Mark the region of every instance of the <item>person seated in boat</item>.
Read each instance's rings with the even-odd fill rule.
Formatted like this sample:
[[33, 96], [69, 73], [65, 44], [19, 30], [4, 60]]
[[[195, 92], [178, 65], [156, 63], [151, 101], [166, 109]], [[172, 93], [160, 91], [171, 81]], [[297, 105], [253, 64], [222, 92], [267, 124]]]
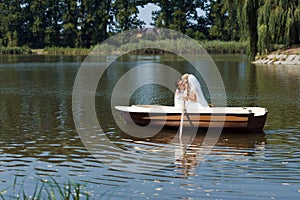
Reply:
[[187, 111], [194, 111], [203, 108], [209, 108], [209, 105], [206, 100], [202, 92], [202, 90], [199, 82], [195, 76], [191, 74], [183, 74], [181, 78], [182, 80], [184, 85], [186, 85], [186, 93], [183, 97]]
[[177, 108], [182, 108], [183, 104], [183, 97], [186, 96], [186, 85], [182, 79], [178, 79], [175, 83], [176, 87], [176, 89], [174, 97], [174, 106]]

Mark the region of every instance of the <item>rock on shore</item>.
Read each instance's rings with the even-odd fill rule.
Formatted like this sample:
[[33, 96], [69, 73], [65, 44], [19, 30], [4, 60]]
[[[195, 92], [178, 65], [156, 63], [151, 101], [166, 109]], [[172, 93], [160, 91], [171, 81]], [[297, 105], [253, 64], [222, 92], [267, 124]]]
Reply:
[[300, 55], [294, 54], [289, 55], [287, 54], [270, 54], [263, 58], [260, 58], [253, 62], [255, 64], [268, 64], [281, 65], [279, 64], [288, 65], [300, 65]]
[[286, 65], [300, 65], [300, 46], [294, 46], [288, 49], [282, 50], [277, 51], [265, 56], [261, 56], [252, 63], [256, 64], [268, 64], [281, 65], [279, 64]]

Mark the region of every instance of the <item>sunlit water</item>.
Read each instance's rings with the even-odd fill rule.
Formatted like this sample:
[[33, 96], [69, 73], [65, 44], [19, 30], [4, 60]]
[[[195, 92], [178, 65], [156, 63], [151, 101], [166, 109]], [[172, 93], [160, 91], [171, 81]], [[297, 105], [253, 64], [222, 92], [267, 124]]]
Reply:
[[[56, 181], [62, 185], [70, 181], [81, 184], [84, 191], [88, 191], [93, 199], [223, 199], [299, 199], [300, 195], [300, 88], [300, 66], [256, 66], [248, 64], [245, 55], [231, 55], [213, 56], [221, 74], [225, 85], [228, 106], [257, 106], [266, 107], [269, 112], [264, 133], [223, 133], [217, 143], [205, 157], [200, 157], [199, 153], [205, 134], [200, 132], [188, 146], [180, 146], [174, 139], [177, 131], [164, 131], [152, 138], [144, 139], [134, 139], [123, 133], [114, 122], [110, 112], [110, 95], [114, 85], [123, 74], [137, 65], [154, 62], [170, 66], [182, 73], [192, 72], [190, 66], [182, 60], [166, 56], [133, 56], [115, 63], [106, 72], [100, 82], [96, 95], [96, 109], [99, 121], [103, 129], [98, 134], [110, 139], [116, 146], [130, 152], [150, 152], [163, 147], [173, 150], [174, 161], [158, 169], [142, 173], [134, 173], [116, 169], [95, 158], [84, 146], [75, 128], [72, 112], [72, 91], [75, 78], [83, 58], [67, 56], [1, 56], [0, 67], [0, 192], [7, 198], [13, 198], [25, 190], [28, 195], [33, 194], [34, 188], [43, 181], [50, 182]], [[129, 102], [133, 104], [158, 104], [171, 105], [173, 101], [173, 91], [153, 85], [146, 85], [135, 92]], [[149, 168], [157, 166], [157, 161], [148, 161]], [[141, 71], [141, 77], [152, 72]], [[180, 159], [175, 158], [179, 151], [181, 155]], [[131, 158], [130, 162], [140, 162]], [[109, 154], [110, 150], [106, 149], [105, 153]], [[116, 160], [119, 154], [114, 153]], [[107, 148], [101, 145], [101, 149]]]

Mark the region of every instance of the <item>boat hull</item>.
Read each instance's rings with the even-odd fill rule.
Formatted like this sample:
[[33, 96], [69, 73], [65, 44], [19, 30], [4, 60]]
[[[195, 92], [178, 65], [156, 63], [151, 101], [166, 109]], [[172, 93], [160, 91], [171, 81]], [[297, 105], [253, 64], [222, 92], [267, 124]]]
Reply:
[[[257, 132], [262, 131], [264, 127], [266, 121], [267, 115], [267, 111], [263, 112], [260, 109], [260, 113], [258, 114], [254, 112], [248, 112], [259, 108], [253, 107], [249, 108], [221, 109], [217, 112], [213, 109], [211, 113], [206, 111], [200, 112], [189, 113], [185, 112], [182, 116], [182, 112], [174, 110], [174, 109], [169, 112], [165, 110], [165, 106], [161, 108], [161, 112], [158, 112], [159, 108], [160, 107], [156, 107], [154, 111], [149, 110], [145, 109], [134, 109], [133, 107], [129, 107], [125, 109], [127, 107], [115, 107], [123, 116], [127, 123], [134, 123], [141, 126], [160, 126], [166, 128], [179, 128], [181, 122], [181, 118], [183, 115], [183, 119], [182, 123], [183, 127], [196, 127], [200, 129], [217, 128], [221, 128], [225, 131], [236, 131]], [[232, 112], [232, 110], [236, 110], [236, 112]], [[221, 112], [220, 110], [225, 111]]]

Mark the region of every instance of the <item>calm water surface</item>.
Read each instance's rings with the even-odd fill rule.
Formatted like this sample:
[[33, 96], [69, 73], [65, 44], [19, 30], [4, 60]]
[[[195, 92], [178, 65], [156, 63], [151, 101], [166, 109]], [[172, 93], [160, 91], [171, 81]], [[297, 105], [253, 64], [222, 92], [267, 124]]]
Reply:
[[[79, 183], [90, 193], [92, 199], [300, 199], [300, 66], [255, 66], [247, 63], [245, 55], [221, 55], [212, 57], [220, 70], [225, 86], [228, 106], [257, 106], [266, 107], [269, 112], [264, 133], [245, 134], [241, 133], [223, 133], [210, 153], [202, 160], [195, 158], [205, 136], [199, 133], [189, 147], [185, 147], [183, 159], [174, 162], [158, 170], [146, 173], [132, 173], [113, 169], [93, 157], [85, 148], [75, 128], [72, 112], [72, 93], [74, 81], [83, 57], [69, 56], [0, 56], [0, 191], [5, 197], [14, 199], [21, 190], [31, 195], [35, 187], [42, 181], [50, 182], [54, 180], [63, 185], [69, 181]], [[101, 79], [96, 95], [96, 110], [105, 136], [118, 146], [130, 152], [139, 149], [151, 149], [158, 146], [173, 146], [171, 142], [175, 134], [169, 131], [165, 131], [149, 139], [133, 139], [124, 135], [115, 123], [110, 113], [110, 96], [115, 83], [127, 72], [137, 65], [156, 62], [170, 66], [182, 73], [193, 72], [190, 66], [182, 60], [169, 56], [131, 56], [113, 63]], [[130, 103], [135, 104], [143, 103], [171, 105], [173, 101], [173, 91], [154, 85], [145, 85], [137, 90], [130, 99]], [[141, 78], [152, 73], [141, 70], [137, 76]], [[208, 93], [204, 88], [206, 97], [210, 98]]]

